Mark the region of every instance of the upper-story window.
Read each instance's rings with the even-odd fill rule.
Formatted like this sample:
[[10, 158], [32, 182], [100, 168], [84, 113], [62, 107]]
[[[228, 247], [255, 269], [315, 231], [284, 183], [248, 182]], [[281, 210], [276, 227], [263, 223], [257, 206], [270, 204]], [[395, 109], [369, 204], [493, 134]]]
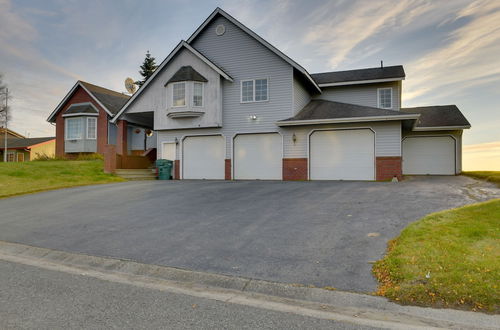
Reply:
[[202, 107], [203, 105], [203, 83], [199, 82], [194, 82], [193, 85], [193, 99], [192, 103], [194, 107]]
[[255, 79], [251, 80], [241, 80], [241, 103], [253, 102], [257, 102], [268, 101], [269, 98], [268, 79]]
[[93, 117], [88, 117], [87, 120], [87, 139], [96, 139], [97, 137], [97, 118]]
[[379, 88], [378, 91], [378, 107], [381, 108], [388, 109], [392, 109], [392, 88]]
[[173, 90], [172, 88], [173, 98], [173, 106], [176, 107], [181, 107], [186, 105], [186, 86], [185, 82], [179, 82], [173, 84]]
[[66, 124], [66, 140], [75, 140], [82, 139], [83, 137], [83, 122], [81, 118], [66, 118], [65, 122]]

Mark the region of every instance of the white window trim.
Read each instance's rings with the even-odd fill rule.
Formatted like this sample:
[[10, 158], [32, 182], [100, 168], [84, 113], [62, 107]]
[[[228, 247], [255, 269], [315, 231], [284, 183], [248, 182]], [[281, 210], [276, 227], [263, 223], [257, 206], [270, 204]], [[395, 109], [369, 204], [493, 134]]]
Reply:
[[[385, 109], [393, 109], [394, 104], [393, 99], [393, 88], [391, 87], [385, 87], [383, 88], [378, 88], [377, 91], [377, 102], [378, 108]], [[382, 107], [380, 103], [380, 94], [382, 90], [390, 90], [390, 94], [391, 106], [389, 107]]]
[[[16, 162], [16, 152], [14, 151], [8, 151], [7, 153], [6, 162]], [[12, 161], [9, 161], [9, 157], [12, 156]]]
[[[240, 81], [240, 103], [256, 103], [269, 102], [270, 97], [269, 94], [269, 83], [270, 79], [268, 78], [256, 78], [254, 79], [245, 79]], [[267, 80], [266, 90], [267, 94], [267, 98], [266, 100], [262, 100], [256, 101], [255, 98], [255, 89], [256, 84], [255, 81], [257, 80]], [[253, 92], [252, 101], [243, 101], [243, 97], [242, 93], [243, 87], [243, 82], [253, 81]]]
[[68, 126], [68, 121], [75, 120], [81, 120], [81, 117], [76, 118], [76, 117], [74, 118], [65, 118], [65, 140], [70, 140], [68, 141], [75, 140], [82, 140], [84, 132], [82, 130], [82, 133], [79, 138], [68, 138], [68, 130], [69, 124]]
[[[191, 102], [192, 102], [191, 104], [193, 108], [203, 108], [204, 106], [204, 101], [205, 97], [204, 92], [204, 87], [205, 83], [203, 82], [197, 81], [193, 81], [192, 85]], [[194, 87], [196, 83], [201, 84], [202, 90], [202, 101], [200, 106], [196, 106], [194, 103]]]
[[[86, 124], [87, 124], [86, 129], [86, 136], [88, 140], [96, 140], [97, 138], [97, 118], [95, 117], [87, 117]], [[94, 134], [95, 138], [89, 137], [89, 121], [91, 120], [95, 120]]]
[[[188, 92], [186, 86], [186, 82], [184, 81], [180, 82], [174, 82], [172, 83], [171, 100], [172, 104], [172, 108], [185, 108], [187, 105], [187, 96]], [[184, 105], [180, 105], [176, 106], [174, 102], [174, 86], [177, 84], [183, 84], [184, 86]]]

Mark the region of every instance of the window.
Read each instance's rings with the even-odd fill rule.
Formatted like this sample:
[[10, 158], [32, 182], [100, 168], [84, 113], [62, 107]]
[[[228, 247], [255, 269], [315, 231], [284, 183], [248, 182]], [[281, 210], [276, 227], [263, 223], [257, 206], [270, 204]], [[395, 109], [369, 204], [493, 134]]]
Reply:
[[246, 102], [257, 102], [268, 101], [268, 79], [256, 79], [254, 80], [243, 80], [241, 83], [241, 102], [245, 103]]
[[173, 86], [173, 106], [176, 107], [181, 107], [186, 105], [186, 99], [185, 101], [186, 93], [185, 84], [186, 83], [183, 82], [179, 83], [174, 83]]
[[193, 106], [196, 107], [202, 107], [203, 105], [203, 83], [198, 82], [194, 82], [193, 89]]
[[392, 108], [392, 88], [381, 88], [379, 89], [378, 90], [378, 104], [379, 108], [390, 109]]
[[67, 118], [65, 122], [66, 122], [66, 140], [71, 140], [82, 139], [83, 137], [83, 121], [79, 118]]
[[15, 158], [15, 153], [13, 152], [8, 152], [7, 155], [7, 162], [14, 162]]
[[97, 118], [92, 117], [88, 117], [90, 118], [87, 118], [87, 139], [96, 139], [97, 131]]

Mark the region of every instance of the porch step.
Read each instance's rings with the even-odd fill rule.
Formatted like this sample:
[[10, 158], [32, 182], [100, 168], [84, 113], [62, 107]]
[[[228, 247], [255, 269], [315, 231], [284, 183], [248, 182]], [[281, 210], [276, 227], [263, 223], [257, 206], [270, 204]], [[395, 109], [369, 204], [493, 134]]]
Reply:
[[126, 179], [131, 180], [154, 180], [157, 178], [153, 169], [116, 169], [116, 175], [117, 175]]

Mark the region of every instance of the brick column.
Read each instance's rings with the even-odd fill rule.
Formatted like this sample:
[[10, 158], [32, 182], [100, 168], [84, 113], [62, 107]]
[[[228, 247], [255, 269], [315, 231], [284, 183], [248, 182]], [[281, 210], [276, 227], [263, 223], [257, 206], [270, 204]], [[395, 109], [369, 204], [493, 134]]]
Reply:
[[127, 137], [127, 121], [123, 120], [118, 120], [117, 123], [117, 135], [116, 148], [116, 152], [121, 155], [125, 156], [128, 154]]
[[106, 144], [104, 150], [104, 172], [107, 173], [114, 173], [116, 169], [117, 157], [116, 150], [116, 146], [114, 145]]
[[283, 180], [293, 181], [302, 180], [308, 180], [308, 164], [307, 158], [283, 158]]
[[174, 170], [173, 179], [178, 180], [180, 179], [180, 160], [174, 160]]
[[231, 159], [225, 159], [225, 180], [231, 180]]
[[395, 175], [400, 181], [402, 178], [402, 158], [398, 156], [394, 157], [376, 157], [376, 180], [385, 180], [392, 179]]

